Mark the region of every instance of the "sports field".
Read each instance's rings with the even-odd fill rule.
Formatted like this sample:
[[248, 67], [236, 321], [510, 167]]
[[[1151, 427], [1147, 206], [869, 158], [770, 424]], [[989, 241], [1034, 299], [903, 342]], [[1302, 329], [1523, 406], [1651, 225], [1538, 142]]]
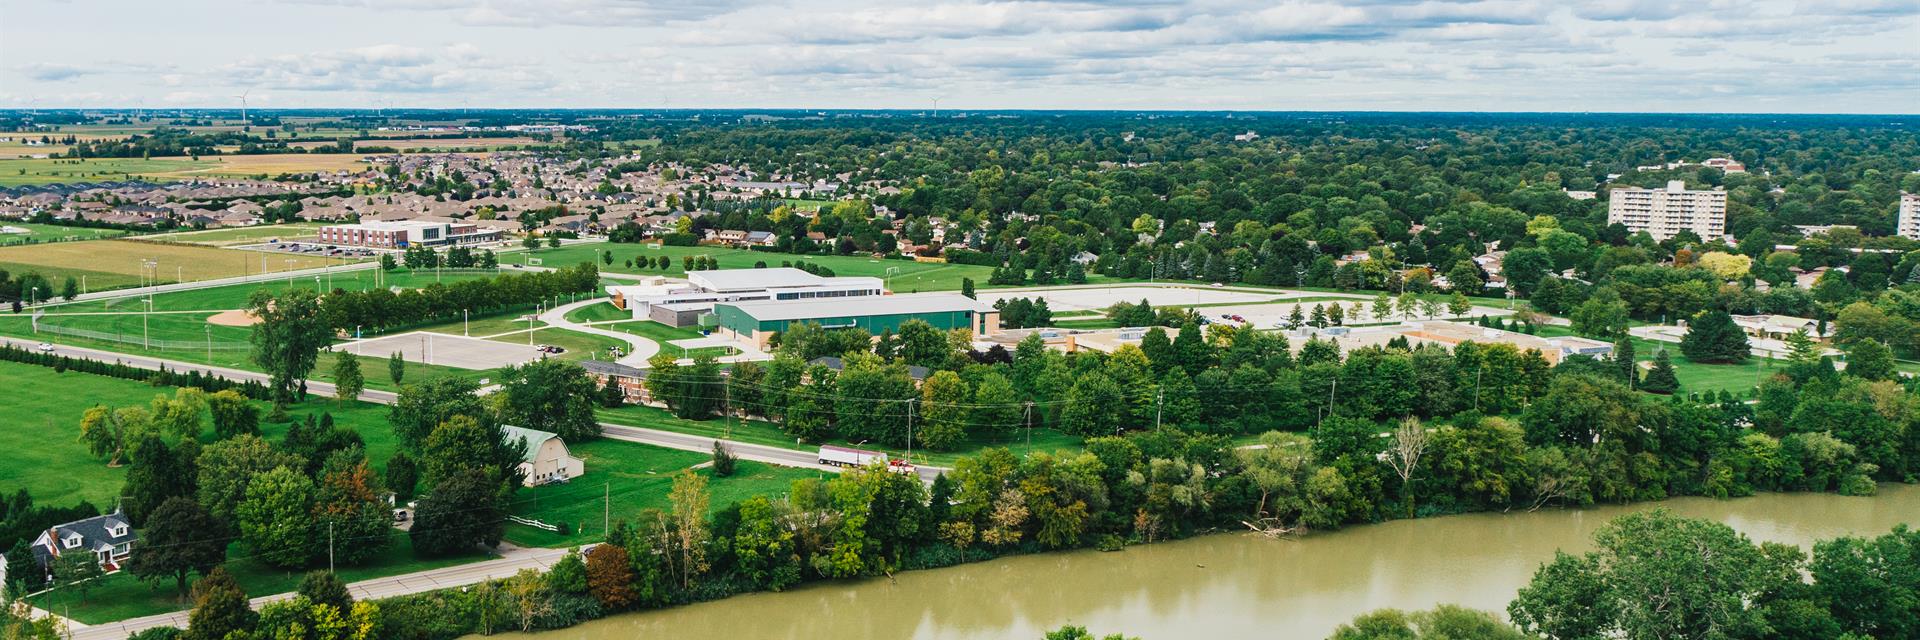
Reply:
[[24, 229], [28, 233], [18, 233], [11, 231], [0, 232], [0, 246], [86, 239], [105, 239], [126, 235], [130, 232], [122, 230], [41, 224], [12, 221], [0, 221], [0, 228]]
[[310, 222], [188, 231], [145, 236], [144, 239], [169, 242], [197, 244], [218, 247], [255, 244], [275, 239], [285, 240], [311, 238], [324, 223]]
[[[86, 277], [85, 286], [91, 291], [141, 285], [143, 272], [162, 283], [205, 280], [319, 267], [344, 261], [313, 256], [230, 250], [195, 245], [154, 243], [129, 240], [100, 240], [0, 247], [0, 268], [18, 274], [37, 272], [59, 287], [66, 277]], [[157, 263], [150, 269], [144, 266], [143, 260]]]
[[[602, 272], [683, 277], [681, 259], [686, 256], [708, 256], [717, 260], [722, 269], [752, 268], [759, 261], [776, 268], [784, 261], [803, 261], [831, 269], [836, 276], [864, 276], [889, 278], [889, 288], [896, 293], [960, 290], [962, 278], [973, 278], [977, 287], [984, 288], [993, 269], [985, 266], [875, 259], [867, 256], [811, 255], [786, 254], [717, 247], [681, 247], [665, 246], [655, 250], [644, 244], [584, 243], [535, 251], [531, 255], [539, 258], [548, 266], [590, 261], [601, 266]], [[639, 257], [654, 259], [664, 255], [673, 262], [668, 270], [628, 268], [624, 262]], [[612, 251], [614, 260], [611, 265], [602, 263], [601, 251]], [[520, 262], [521, 257], [503, 257], [503, 262]]]

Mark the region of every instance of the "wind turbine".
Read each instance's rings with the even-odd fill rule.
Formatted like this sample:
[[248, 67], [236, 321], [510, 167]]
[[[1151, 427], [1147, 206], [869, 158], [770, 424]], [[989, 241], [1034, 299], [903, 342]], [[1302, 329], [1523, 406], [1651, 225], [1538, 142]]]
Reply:
[[247, 111], [248, 106], [246, 97], [250, 94], [250, 88], [241, 94], [234, 97], [241, 101], [242, 121], [242, 130], [245, 131], [250, 126], [250, 122]]

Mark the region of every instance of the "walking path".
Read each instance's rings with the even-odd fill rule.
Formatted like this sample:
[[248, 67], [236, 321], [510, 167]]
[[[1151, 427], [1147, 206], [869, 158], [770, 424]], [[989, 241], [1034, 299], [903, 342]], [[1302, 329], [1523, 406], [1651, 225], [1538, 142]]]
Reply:
[[630, 334], [594, 327], [587, 324], [569, 320], [564, 316], [575, 310], [610, 300], [604, 297], [583, 300], [555, 307], [540, 314], [537, 319], [552, 327], [618, 339], [630, 345], [629, 353], [615, 361], [619, 364], [636, 367], [645, 367], [647, 360], [660, 352], [660, 345], [655, 341]]
[[[346, 587], [359, 600], [375, 599], [475, 584], [488, 580], [506, 578], [524, 569], [548, 569], [567, 553], [566, 549], [520, 548], [502, 544], [501, 558], [351, 583]], [[179, 611], [90, 626], [68, 622], [69, 640], [117, 640], [146, 629], [164, 626], [186, 628], [188, 621], [189, 611]], [[290, 592], [252, 598], [250, 605], [256, 610], [269, 603], [292, 598], [296, 594]]]

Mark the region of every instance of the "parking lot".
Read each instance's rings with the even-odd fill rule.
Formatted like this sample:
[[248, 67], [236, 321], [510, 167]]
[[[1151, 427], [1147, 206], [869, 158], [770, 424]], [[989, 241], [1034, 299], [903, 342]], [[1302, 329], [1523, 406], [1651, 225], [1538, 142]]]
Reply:
[[476, 370], [491, 369], [520, 364], [539, 359], [545, 355], [537, 346], [425, 332], [412, 332], [403, 334], [368, 339], [336, 345], [333, 349], [367, 357], [384, 358], [395, 352], [408, 361]]
[[344, 247], [314, 243], [293, 241], [295, 242], [272, 242], [246, 245], [237, 248], [258, 251], [313, 256], [323, 256], [337, 258], [371, 258], [390, 251], [386, 250], [362, 247]]

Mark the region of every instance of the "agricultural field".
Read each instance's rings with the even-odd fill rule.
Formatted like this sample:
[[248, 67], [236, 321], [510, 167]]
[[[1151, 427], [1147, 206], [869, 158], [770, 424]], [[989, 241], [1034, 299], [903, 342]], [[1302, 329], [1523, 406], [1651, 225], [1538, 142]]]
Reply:
[[[515, 523], [508, 526], [506, 540], [521, 546], [564, 547], [602, 540], [610, 506], [612, 521], [636, 521], [647, 509], [669, 509], [668, 496], [675, 474], [711, 461], [711, 454], [662, 448], [615, 440], [603, 439], [569, 446], [572, 453], [584, 460], [587, 474], [569, 483], [521, 489], [514, 497], [513, 515], [555, 525], [565, 523], [573, 529], [569, 536]], [[709, 507], [715, 511], [752, 496], [776, 497], [788, 491], [794, 480], [829, 476], [831, 472], [793, 468], [741, 460], [731, 477], [713, 477], [709, 467], [690, 471], [709, 477]]]
[[[973, 278], [977, 287], [986, 288], [992, 267], [942, 263], [923, 263], [904, 260], [883, 260], [865, 256], [799, 255], [706, 246], [690, 247], [665, 246], [655, 250], [644, 244], [584, 243], [552, 248], [543, 248], [529, 254], [543, 260], [546, 265], [573, 264], [584, 260], [600, 264], [602, 272], [683, 277], [681, 259], [686, 256], [709, 256], [716, 259], [722, 269], [752, 268], [758, 261], [777, 268], [784, 261], [803, 261], [829, 268], [838, 276], [888, 277], [891, 269], [890, 289], [897, 293], [906, 293], [960, 290], [962, 278]], [[673, 263], [667, 271], [624, 267], [624, 261], [639, 257], [655, 258], [666, 255]], [[601, 251], [612, 251], [614, 259], [611, 265], [602, 264], [600, 257]], [[516, 258], [504, 257], [503, 261], [519, 262]]]
[[237, 155], [203, 156], [197, 159], [187, 157], [137, 158], [42, 159], [24, 158], [0, 159], [0, 186], [8, 186], [143, 179], [166, 181], [208, 176], [237, 176], [364, 169], [368, 167], [361, 154], [273, 154], [269, 155]]
[[324, 223], [310, 222], [214, 229], [198, 231], [186, 231], [147, 236], [143, 238], [150, 240], [194, 244], [221, 247], [255, 244], [275, 239], [302, 239], [312, 237]]
[[58, 287], [66, 277], [86, 277], [85, 287], [90, 291], [136, 286], [142, 283], [143, 260], [151, 260], [159, 263], [149, 275], [156, 274], [160, 282], [195, 281], [318, 267], [342, 262], [316, 256], [271, 254], [229, 250], [195, 245], [150, 243], [125, 240], [101, 240], [22, 246], [0, 247], [0, 268], [18, 274], [37, 272]]
[[128, 235], [129, 231], [31, 223], [14, 221], [0, 222], [0, 228], [25, 229], [27, 233], [0, 232], [0, 246], [5, 246], [75, 240], [98, 239], [108, 239]]

